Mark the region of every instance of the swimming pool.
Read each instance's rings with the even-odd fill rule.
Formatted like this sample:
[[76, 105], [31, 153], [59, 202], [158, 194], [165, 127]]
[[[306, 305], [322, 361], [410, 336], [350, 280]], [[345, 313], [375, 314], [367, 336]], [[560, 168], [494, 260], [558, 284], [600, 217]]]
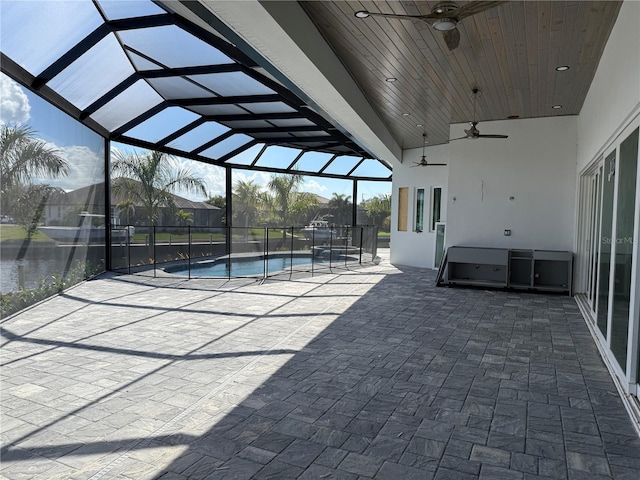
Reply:
[[[264, 275], [265, 261], [263, 257], [236, 257], [231, 260], [230, 266], [227, 258], [195, 263], [191, 264], [190, 275], [193, 277], [221, 277], [260, 276]], [[292, 257], [288, 255], [286, 256], [270, 256], [267, 260], [267, 274], [290, 269], [293, 261], [293, 266], [307, 265], [311, 269], [312, 259], [310, 255], [306, 255], [302, 256], [298, 255]], [[165, 271], [171, 274], [189, 276], [189, 268], [183, 264], [178, 266], [173, 266], [165, 267]], [[324, 263], [322, 259], [316, 258], [313, 263]]]

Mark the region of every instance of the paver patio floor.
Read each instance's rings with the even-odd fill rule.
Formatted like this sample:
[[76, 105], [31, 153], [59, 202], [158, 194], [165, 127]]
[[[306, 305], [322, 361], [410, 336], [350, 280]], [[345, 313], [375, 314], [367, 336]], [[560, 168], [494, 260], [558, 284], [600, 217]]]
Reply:
[[2, 463], [0, 478], [15, 479], [323, 479], [572, 479], [640, 479], [640, 443], [573, 298], [562, 296], [434, 287], [434, 271], [391, 266], [385, 261], [378, 265], [287, 281], [270, 280], [262, 284], [247, 281], [191, 280], [109, 275], [80, 285], [2, 323]]

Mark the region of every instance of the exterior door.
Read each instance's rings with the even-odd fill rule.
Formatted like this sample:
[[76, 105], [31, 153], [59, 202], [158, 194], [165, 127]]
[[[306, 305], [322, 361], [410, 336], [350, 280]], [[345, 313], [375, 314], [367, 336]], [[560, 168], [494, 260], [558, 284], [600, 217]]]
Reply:
[[590, 183], [591, 189], [589, 197], [590, 205], [589, 211], [590, 219], [588, 237], [588, 267], [586, 292], [592, 312], [595, 316], [596, 308], [597, 274], [598, 260], [600, 249], [599, 233], [600, 229], [600, 220], [602, 193], [602, 174], [603, 168], [601, 163], [591, 176]]

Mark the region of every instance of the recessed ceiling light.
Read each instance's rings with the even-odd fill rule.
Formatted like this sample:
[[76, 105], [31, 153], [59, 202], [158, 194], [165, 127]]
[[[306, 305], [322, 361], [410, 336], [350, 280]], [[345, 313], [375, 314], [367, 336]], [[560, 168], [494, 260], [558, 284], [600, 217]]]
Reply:
[[423, 124], [416, 124], [416, 127], [423, 127]]
[[368, 11], [358, 11], [354, 13], [357, 18], [366, 18], [370, 16], [370, 15]]
[[564, 107], [561, 105], [555, 105], [551, 107], [554, 109], [560, 109]]
[[385, 79], [388, 82], [396, 82], [397, 80], [397, 78], [393, 77], [389, 77]]
[[559, 66], [554, 70], [559, 71], [565, 71], [570, 69], [570, 67], [566, 65], [561, 65], [563, 66]]
[[409, 113], [402, 113], [402, 116], [408, 116], [411, 114]]

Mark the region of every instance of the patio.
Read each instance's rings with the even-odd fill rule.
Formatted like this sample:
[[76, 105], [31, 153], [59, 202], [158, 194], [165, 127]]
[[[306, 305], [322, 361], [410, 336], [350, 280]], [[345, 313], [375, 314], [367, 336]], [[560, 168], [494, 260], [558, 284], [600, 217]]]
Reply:
[[187, 280], [109, 274], [77, 286], [2, 323], [2, 478], [13, 479], [202, 479], [369, 478], [392, 479], [636, 479], [640, 474], [640, 442], [573, 298], [562, 296], [434, 287], [435, 271], [390, 266], [386, 249], [381, 264], [287, 281], [269, 280], [263, 284], [242, 280]]

